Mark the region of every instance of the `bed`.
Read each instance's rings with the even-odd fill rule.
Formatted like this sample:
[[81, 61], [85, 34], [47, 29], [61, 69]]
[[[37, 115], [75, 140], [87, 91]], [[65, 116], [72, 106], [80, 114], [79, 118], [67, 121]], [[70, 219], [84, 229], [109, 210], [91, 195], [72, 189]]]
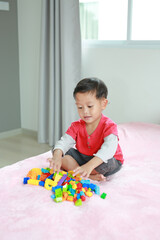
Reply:
[[160, 240], [160, 125], [143, 123], [128, 123], [118, 125], [121, 149], [123, 150], [125, 161], [123, 167], [118, 173], [108, 178], [106, 182], [101, 183], [95, 182], [100, 188], [100, 193], [104, 192], [107, 193], [106, 199], [101, 199], [99, 195], [95, 195], [83, 202], [82, 206], [77, 207], [71, 202], [66, 201], [61, 203], [55, 203], [51, 197], [51, 192], [42, 187], [23, 184], [23, 179], [31, 168], [44, 168], [48, 167], [47, 158], [51, 156], [51, 152], [46, 153], [26, 159], [17, 163], [0, 169], [0, 175], [1, 179], [0, 184], [0, 239], [3, 240], [38, 240], [63, 239], [70, 240], [75, 239], [92, 240], [96, 239], [101, 240]]

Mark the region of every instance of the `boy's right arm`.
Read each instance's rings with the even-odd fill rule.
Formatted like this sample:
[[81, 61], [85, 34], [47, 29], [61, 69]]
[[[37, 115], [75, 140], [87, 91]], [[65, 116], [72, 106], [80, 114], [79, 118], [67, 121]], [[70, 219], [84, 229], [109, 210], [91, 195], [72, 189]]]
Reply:
[[55, 171], [59, 172], [62, 164], [62, 157], [63, 153], [61, 149], [55, 149], [53, 153], [53, 157], [48, 159], [48, 160], [50, 163], [50, 168], [52, 168], [55, 173]]
[[74, 146], [76, 142], [75, 141], [70, 135], [66, 134], [65, 133], [52, 149], [52, 151], [53, 157], [48, 159], [48, 160], [50, 163], [50, 168], [53, 168], [54, 172], [57, 171], [58, 173], [60, 169], [62, 164], [62, 158], [68, 150]]

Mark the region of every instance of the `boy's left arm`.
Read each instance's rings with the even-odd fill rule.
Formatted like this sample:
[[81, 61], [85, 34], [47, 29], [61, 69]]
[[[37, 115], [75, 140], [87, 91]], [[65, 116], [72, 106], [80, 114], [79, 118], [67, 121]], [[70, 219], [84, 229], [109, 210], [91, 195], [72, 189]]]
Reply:
[[95, 155], [94, 153], [94, 157], [89, 161], [85, 164], [76, 168], [74, 171], [74, 175], [80, 174], [83, 177], [89, 177], [89, 176], [94, 169], [98, 166], [104, 162], [108, 162], [108, 159], [112, 158], [114, 155], [116, 151], [118, 144], [118, 139], [116, 135], [112, 134], [110, 134], [110, 135], [105, 138], [104, 137], [104, 142], [101, 147]]
[[103, 160], [101, 158], [94, 156], [96, 157], [94, 157], [89, 161], [85, 164], [76, 168], [74, 171], [74, 176], [78, 174], [79, 174], [83, 177], [88, 178], [92, 171], [98, 166], [103, 163]]

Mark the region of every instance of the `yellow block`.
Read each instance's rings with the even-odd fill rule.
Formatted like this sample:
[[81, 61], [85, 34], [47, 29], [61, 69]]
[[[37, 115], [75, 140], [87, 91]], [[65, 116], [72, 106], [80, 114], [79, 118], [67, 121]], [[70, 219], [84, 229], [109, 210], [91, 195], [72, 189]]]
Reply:
[[61, 178], [62, 176], [58, 174], [56, 174], [54, 181], [55, 182], [57, 183]]
[[74, 171], [71, 170], [67, 172], [70, 174], [73, 175]]
[[68, 173], [65, 171], [61, 171], [61, 172], [63, 175]]
[[77, 186], [74, 182], [74, 185], [72, 185], [72, 189], [77, 189]]
[[34, 168], [30, 170], [37, 173], [37, 175], [41, 175], [42, 173], [41, 169], [39, 168]]
[[50, 171], [50, 174], [53, 174], [54, 172], [52, 168]]
[[29, 184], [34, 185], [39, 185], [39, 181], [41, 180], [31, 179], [30, 179], [26, 182]]
[[52, 190], [52, 187], [54, 187], [58, 184], [56, 182], [50, 179], [46, 179], [44, 187], [48, 190]]
[[90, 197], [94, 194], [92, 192], [88, 191], [86, 191], [85, 194], [86, 196]]

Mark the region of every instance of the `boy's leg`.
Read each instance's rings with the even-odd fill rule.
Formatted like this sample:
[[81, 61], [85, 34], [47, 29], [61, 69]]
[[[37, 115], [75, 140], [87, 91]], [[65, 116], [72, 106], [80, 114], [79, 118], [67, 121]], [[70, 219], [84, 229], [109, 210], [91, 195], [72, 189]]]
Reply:
[[62, 160], [62, 168], [67, 171], [72, 170], [73, 170], [79, 166], [83, 165], [85, 162], [84, 163], [83, 159], [80, 154], [76, 149], [72, 148], [68, 150]]
[[79, 166], [75, 159], [71, 156], [69, 155], [65, 155], [62, 160], [62, 166], [61, 166], [63, 170], [68, 171], [73, 170]]
[[115, 173], [120, 170], [122, 165], [120, 161], [116, 160], [113, 156], [113, 158], [109, 159], [107, 163], [103, 163], [94, 169], [98, 172], [102, 174], [106, 177]]

